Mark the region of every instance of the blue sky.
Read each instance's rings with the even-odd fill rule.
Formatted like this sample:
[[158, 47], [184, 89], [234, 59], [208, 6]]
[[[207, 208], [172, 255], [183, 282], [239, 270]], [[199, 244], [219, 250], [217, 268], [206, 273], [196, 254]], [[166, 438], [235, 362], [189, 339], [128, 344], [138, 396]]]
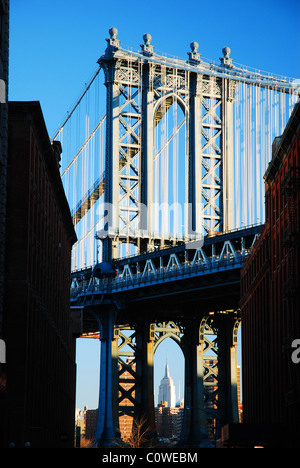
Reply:
[[[299, 27], [300, 13], [300, 0], [255, 0], [248, 2], [233, 0], [208, 2], [207, 0], [190, 2], [174, 1], [158, 1], [144, 2], [133, 0], [127, 3], [119, 0], [111, 2], [100, 0], [11, 0], [10, 27], [9, 100], [40, 100], [49, 136], [53, 135], [76, 100], [96, 68], [98, 59], [105, 51], [109, 27], [117, 27], [121, 46], [139, 50], [145, 33], [151, 33], [155, 51], [187, 59], [191, 41], [197, 41], [203, 58], [219, 61], [224, 46], [230, 46], [232, 60], [247, 66], [289, 77], [300, 78], [300, 31]], [[78, 391], [77, 406], [81, 408], [85, 405], [94, 409], [98, 405], [99, 362], [99, 344], [96, 339], [78, 343], [77, 361], [78, 365]], [[170, 372], [178, 388], [180, 379], [181, 397], [183, 393], [182, 366], [179, 372], [177, 362], [182, 360], [178, 348], [160, 346], [156, 359], [162, 364], [155, 366], [157, 383], [164, 376], [165, 356], [168, 351]]]
[[152, 42], [156, 52], [160, 51], [185, 59], [190, 48], [190, 43], [195, 40], [199, 43], [199, 52], [204, 57], [218, 61], [224, 46], [230, 46], [231, 56], [236, 62], [256, 68], [287, 76], [300, 78], [300, 34], [299, 30], [300, 4], [298, 0], [254, 0], [250, 2], [243, 2], [235, 0], [207, 2], [203, 1], [184, 2], [177, 0], [144, 2], [133, 0], [127, 3], [119, 0], [111, 2], [99, 0], [11, 0], [10, 43], [10, 73], [9, 94], [10, 100], [40, 100], [49, 132], [51, 137], [78, 96], [95, 69], [97, 60], [105, 50], [109, 27], [115, 26], [119, 32], [118, 37], [121, 41], [121, 45], [139, 49], [146, 32], [152, 34]]

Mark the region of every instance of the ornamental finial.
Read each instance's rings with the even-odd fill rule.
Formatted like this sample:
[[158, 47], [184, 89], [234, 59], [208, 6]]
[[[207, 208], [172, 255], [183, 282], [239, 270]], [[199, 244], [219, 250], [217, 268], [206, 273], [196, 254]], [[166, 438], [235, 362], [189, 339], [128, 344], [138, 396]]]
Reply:
[[192, 41], [190, 45], [191, 49], [191, 52], [188, 52], [189, 59], [188, 61], [194, 65], [200, 64], [201, 60], [201, 54], [198, 53], [199, 44], [195, 41]]
[[148, 56], [152, 56], [154, 47], [151, 44], [152, 36], [148, 33], [147, 33], [143, 35], [144, 44], [141, 44], [142, 52], [142, 54]]
[[221, 64], [225, 66], [231, 67], [233, 66], [232, 63], [233, 60], [230, 58], [230, 54], [231, 52], [230, 48], [226, 46], [222, 49], [223, 57], [220, 57]]

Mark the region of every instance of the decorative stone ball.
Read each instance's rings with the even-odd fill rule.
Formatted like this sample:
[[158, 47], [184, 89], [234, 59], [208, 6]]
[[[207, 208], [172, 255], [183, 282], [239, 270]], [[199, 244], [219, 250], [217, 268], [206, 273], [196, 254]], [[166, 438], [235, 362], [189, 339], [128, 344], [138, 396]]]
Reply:
[[193, 53], [197, 53], [199, 46], [199, 45], [196, 41], [192, 41], [194, 42], [191, 42], [190, 46]]
[[226, 46], [226, 48], [225, 46], [222, 50], [224, 57], [228, 59], [231, 52], [230, 48]]
[[147, 33], [143, 35], [143, 38], [145, 45], [149, 46], [151, 42], [152, 38], [152, 36], [148, 33]]
[[109, 29], [109, 33], [112, 39], [116, 39], [118, 32], [117, 28], [113, 27]]

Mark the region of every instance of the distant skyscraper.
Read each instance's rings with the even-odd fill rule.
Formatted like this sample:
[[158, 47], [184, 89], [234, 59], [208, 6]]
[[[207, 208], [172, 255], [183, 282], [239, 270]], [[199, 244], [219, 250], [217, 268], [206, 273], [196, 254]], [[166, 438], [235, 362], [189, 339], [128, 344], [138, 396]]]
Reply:
[[172, 379], [169, 374], [169, 368], [167, 359], [166, 358], [165, 375], [162, 379], [159, 387], [158, 404], [161, 404], [162, 402], [166, 402], [168, 403], [168, 407], [175, 407], [176, 405], [175, 387]]

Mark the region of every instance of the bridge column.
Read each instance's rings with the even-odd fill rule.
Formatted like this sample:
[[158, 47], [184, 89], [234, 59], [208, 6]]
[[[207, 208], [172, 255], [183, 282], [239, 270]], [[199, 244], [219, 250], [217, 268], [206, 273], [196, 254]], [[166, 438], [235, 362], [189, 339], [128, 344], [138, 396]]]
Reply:
[[206, 417], [204, 406], [204, 377], [203, 372], [204, 368], [203, 364], [204, 340], [200, 336], [200, 322], [195, 320], [189, 323], [185, 328], [185, 333], [182, 339], [182, 347], [185, 358], [185, 384], [183, 428], [181, 438], [180, 445], [185, 446], [210, 446], [207, 442]]
[[114, 445], [114, 439], [119, 438], [117, 405], [118, 397], [118, 388], [116, 384], [117, 380], [118, 360], [118, 343], [114, 336], [114, 327], [116, 316], [116, 311], [109, 309], [95, 314], [99, 324], [101, 345], [100, 352], [100, 374], [99, 397], [99, 402], [95, 437], [99, 446], [109, 446]]
[[201, 175], [202, 169], [201, 133], [202, 101], [199, 89], [199, 84], [200, 76], [195, 73], [190, 75], [190, 105], [189, 128], [189, 172], [188, 195], [188, 200], [189, 206], [187, 223], [188, 229], [188, 234], [197, 233], [203, 234], [202, 229], [202, 179]]
[[223, 157], [222, 161], [223, 173], [223, 231], [227, 232], [235, 228], [234, 187], [234, 153], [233, 144], [234, 140], [233, 133], [233, 112], [234, 92], [236, 84], [234, 81], [226, 79], [222, 79], [222, 121], [223, 125], [222, 138], [222, 149]]
[[219, 353], [218, 370], [219, 390], [218, 395], [220, 408], [221, 408], [219, 424], [218, 425], [216, 437], [220, 437], [220, 430], [223, 425], [230, 423], [239, 423], [238, 410], [237, 385], [237, 335], [240, 322], [240, 318], [235, 314], [232, 318], [228, 315], [220, 316], [216, 319], [218, 330], [218, 349]]
[[150, 441], [157, 437], [155, 421], [154, 402], [154, 344], [155, 346], [154, 336], [151, 336], [151, 324], [147, 322], [145, 323], [140, 323], [136, 329], [136, 370], [137, 374], [136, 397], [137, 403], [135, 410], [135, 417], [137, 421], [144, 419], [147, 425], [147, 431], [146, 436]]
[[119, 248], [118, 232], [119, 224], [119, 127], [120, 99], [119, 83], [116, 80], [116, 67], [117, 59], [115, 55], [118, 49], [120, 41], [116, 39], [117, 30], [111, 27], [110, 34], [111, 38], [107, 39], [108, 45], [104, 56], [98, 62], [103, 68], [105, 75], [105, 85], [107, 89], [106, 124], [106, 144], [105, 167], [105, 191], [104, 195], [105, 207], [105, 222], [104, 231], [106, 231], [106, 237], [102, 240], [103, 248], [102, 259], [109, 262], [111, 259], [118, 258]]
[[[153, 162], [154, 140], [154, 108], [153, 73], [153, 64], [146, 62], [143, 66], [143, 82], [142, 105], [142, 142], [141, 165], [141, 174], [143, 182], [141, 185], [141, 203], [143, 207], [141, 214], [141, 229], [148, 233], [148, 240], [140, 239], [142, 253], [146, 251], [153, 231]], [[152, 52], [143, 52], [143, 54], [149, 55]]]

